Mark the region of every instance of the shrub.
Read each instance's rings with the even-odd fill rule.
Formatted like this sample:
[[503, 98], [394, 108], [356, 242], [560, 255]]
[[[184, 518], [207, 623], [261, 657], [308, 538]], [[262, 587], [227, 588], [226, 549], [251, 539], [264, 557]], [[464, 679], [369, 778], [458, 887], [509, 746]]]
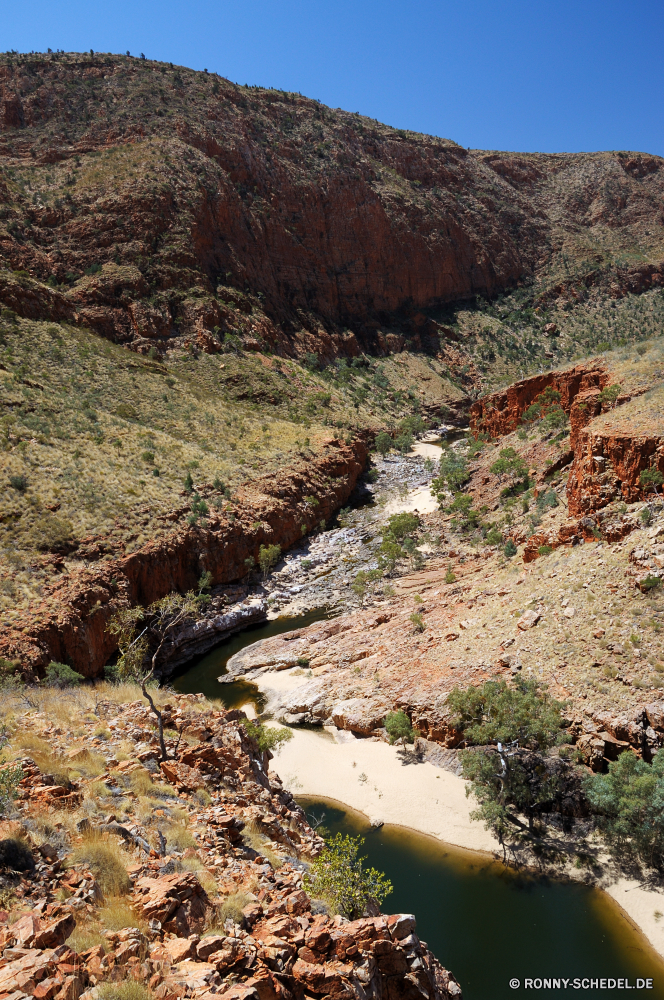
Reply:
[[244, 919], [243, 910], [250, 902], [250, 897], [241, 891], [228, 896], [218, 910], [217, 919], [222, 926], [226, 919], [230, 919], [237, 924], [242, 924]]
[[471, 782], [467, 795], [472, 791], [480, 805], [471, 818], [483, 820], [503, 844], [509, 824], [519, 825], [512, 814], [511, 808], [526, 815], [532, 833], [536, 811], [556, 795], [559, 787], [559, 776], [545, 767], [542, 756], [550, 747], [567, 739], [563, 729], [562, 704], [550, 698], [545, 688], [539, 688], [536, 681], [518, 679], [511, 688], [503, 681], [489, 681], [480, 686], [462, 690], [455, 688], [448, 697], [448, 704], [454, 716], [453, 725], [462, 731], [467, 742], [478, 745], [481, 749], [461, 750], [462, 774]]
[[414, 443], [413, 435], [407, 432], [404, 432], [395, 439], [393, 444], [396, 449], [403, 454], [410, 452]]
[[607, 774], [589, 775], [586, 780], [586, 795], [596, 815], [597, 823], [610, 849], [618, 860], [635, 857], [648, 866], [660, 869], [664, 866], [664, 770], [664, 750], [660, 749], [654, 756], [651, 764], [629, 752], [621, 754], [617, 760], [609, 763]]
[[282, 728], [265, 727], [261, 723], [251, 720], [243, 720], [242, 725], [249, 736], [257, 742], [260, 751], [274, 751], [293, 738], [293, 734], [290, 729]]
[[385, 456], [391, 449], [393, 444], [392, 439], [388, 433], [384, 431], [380, 431], [376, 437], [375, 442], [375, 448], [381, 455]]
[[25, 475], [21, 474], [9, 475], [9, 485], [18, 492], [23, 493], [26, 491], [28, 485], [28, 481]]
[[497, 475], [502, 478], [503, 475], [509, 475], [512, 480], [527, 476], [528, 468], [527, 464], [521, 456], [511, 446], [500, 450], [498, 460], [491, 465], [490, 470], [493, 474]]
[[382, 873], [372, 868], [364, 869], [365, 857], [358, 857], [359, 850], [365, 839], [337, 833], [328, 843], [320, 855], [312, 862], [304, 880], [304, 887], [309, 894], [327, 901], [336, 911], [349, 918], [357, 918], [363, 914], [369, 900], [375, 900], [380, 904], [392, 891], [392, 885]]
[[402, 710], [398, 710], [387, 714], [385, 721], [385, 728], [390, 739], [390, 743], [394, 744], [397, 740], [401, 740], [405, 743], [412, 743], [415, 736], [415, 732], [412, 727], [410, 720], [406, 713]]
[[396, 541], [400, 541], [417, 530], [420, 524], [420, 519], [416, 514], [405, 512], [400, 514], [392, 515], [383, 529], [383, 536], [388, 537]]
[[270, 569], [277, 564], [281, 555], [281, 546], [276, 545], [261, 545], [259, 551], [259, 565], [263, 574], [265, 580]]
[[496, 546], [501, 544], [503, 540], [502, 534], [494, 525], [487, 533], [485, 540], [488, 545]]
[[599, 399], [602, 404], [606, 403], [611, 404], [614, 409], [616, 402], [622, 391], [620, 384], [614, 384], [603, 388], [599, 395]]
[[554, 550], [551, 546], [545, 544], [538, 547], [538, 555], [543, 556], [549, 555]]
[[420, 633], [424, 631], [426, 626], [423, 617], [420, 613], [412, 613], [409, 617], [410, 622], [414, 625], [414, 630], [416, 633]]
[[449, 565], [444, 579], [445, 584], [451, 584], [456, 582], [456, 576]]
[[61, 688], [79, 686], [84, 677], [67, 665], [51, 661], [46, 668], [45, 677], [45, 681], [51, 686]]
[[508, 538], [508, 539], [503, 550], [504, 554], [507, 558], [513, 558], [517, 553], [517, 546], [512, 538]]
[[301, 656], [297, 658], [297, 665], [301, 667], [308, 667], [310, 662], [308, 658]]
[[661, 486], [664, 481], [664, 476], [660, 470], [656, 468], [649, 468], [640, 473], [639, 482], [643, 490], [653, 488], [657, 494], [657, 486]]
[[468, 478], [470, 474], [466, 457], [460, 453], [450, 450], [439, 461], [439, 476], [433, 479], [431, 483], [431, 491], [437, 498], [442, 509], [446, 492], [456, 492]]
[[121, 982], [111, 982], [101, 983], [96, 987], [100, 1000], [151, 1000], [152, 994], [148, 988], [135, 980], [128, 979]]

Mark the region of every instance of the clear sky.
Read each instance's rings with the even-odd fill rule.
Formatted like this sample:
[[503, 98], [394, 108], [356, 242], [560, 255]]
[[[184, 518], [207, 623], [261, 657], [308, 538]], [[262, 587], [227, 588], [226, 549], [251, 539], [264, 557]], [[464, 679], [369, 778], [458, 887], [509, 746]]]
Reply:
[[664, 155], [664, 6], [662, 0], [386, 0], [118, 0], [103, 3], [86, 0], [4, 0], [0, 28], [0, 49], [126, 52], [216, 72], [235, 81], [298, 91], [332, 106], [359, 112], [394, 126], [448, 137], [467, 147], [531, 151], [638, 150]]

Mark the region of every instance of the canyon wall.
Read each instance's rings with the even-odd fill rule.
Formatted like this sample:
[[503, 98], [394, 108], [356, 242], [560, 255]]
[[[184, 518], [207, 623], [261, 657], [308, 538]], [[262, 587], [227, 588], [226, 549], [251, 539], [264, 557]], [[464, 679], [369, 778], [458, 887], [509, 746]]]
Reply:
[[[0, 128], [0, 262], [24, 277], [0, 283], [0, 301], [25, 316], [76, 317], [103, 335], [124, 341], [161, 340], [197, 330], [230, 329], [284, 351], [312, 349], [319, 341], [324, 352], [353, 353], [358, 344], [380, 352], [383, 325], [407, 339], [418, 335], [418, 312], [451, 301], [494, 294], [535, 277], [543, 295], [576, 294], [566, 287], [602, 284], [612, 296], [664, 284], [663, 220], [664, 160], [642, 154], [527, 154], [469, 151], [449, 140], [395, 129], [294, 94], [237, 86], [222, 78], [154, 62], [100, 55], [0, 56], [3, 111]], [[585, 261], [588, 236], [601, 227], [603, 252]], [[643, 263], [628, 269], [621, 262], [625, 245], [639, 252]]]
[[[230, 583], [248, 575], [246, 560], [257, 562], [260, 545], [279, 545], [284, 551], [332, 515], [348, 499], [365, 465], [368, 452], [367, 442], [361, 437], [347, 445], [333, 440], [322, 453], [274, 475], [261, 478], [241, 486], [222, 514], [213, 511], [205, 524], [182, 526], [121, 559], [110, 559], [70, 572], [44, 593], [41, 602], [32, 606], [0, 635], [0, 657], [19, 661], [24, 670], [40, 673], [51, 660], [66, 663], [86, 677], [99, 676], [118, 643], [106, 630], [110, 618], [117, 609], [137, 605], [145, 606], [174, 591], [182, 593], [195, 587], [203, 572], [212, 573], [211, 586]], [[174, 520], [190, 509], [188, 505], [173, 513]], [[201, 487], [198, 492], [204, 498], [213, 487]]]

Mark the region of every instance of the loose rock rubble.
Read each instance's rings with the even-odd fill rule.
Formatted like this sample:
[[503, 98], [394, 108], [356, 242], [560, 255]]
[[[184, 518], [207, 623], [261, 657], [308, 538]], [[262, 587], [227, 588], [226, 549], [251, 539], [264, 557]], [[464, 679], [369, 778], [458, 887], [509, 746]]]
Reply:
[[[189, 737], [188, 741], [167, 740], [173, 759], [161, 763], [152, 719], [143, 702], [97, 705], [109, 730], [103, 774], [69, 781], [70, 789], [56, 785], [54, 775], [43, 774], [31, 758], [24, 758], [18, 821], [13, 826], [33, 846], [22, 873], [7, 871], [0, 878], [13, 903], [0, 913], [0, 1000], [96, 1000], [100, 984], [133, 979], [147, 986], [155, 1000], [224, 997], [228, 1000], [287, 1000], [309, 996], [445, 1000], [462, 996], [458, 984], [417, 937], [413, 915], [373, 916], [352, 921], [329, 914], [319, 901], [314, 905], [302, 887], [306, 860], [320, 853], [323, 843], [278, 777], [269, 774], [270, 751], [262, 752], [242, 724], [243, 713], [214, 711], [200, 696], [175, 696], [163, 710], [166, 723]], [[136, 924], [103, 933], [103, 942], [77, 952], [70, 944], [75, 928], [96, 919], [105, 900], [95, 874], [86, 863], [76, 863], [72, 850], [94, 831], [122, 837], [128, 846], [130, 891], [126, 897]], [[76, 820], [88, 800], [85, 788], [94, 781], [113, 791], [114, 814], [102, 817], [94, 807], [76, 823], [79, 834], [54, 829], [57, 846], [37, 842], [35, 824], [57, 803]], [[75, 741], [39, 712], [24, 719], [23, 727], [48, 740], [58, 759], [85, 762], [102, 741], [92, 733]], [[134, 822], [131, 778], [151, 775], [167, 779], [151, 821]], [[188, 830], [197, 846], [178, 851], [166, 845], [159, 822], [177, 804], [188, 811]], [[134, 757], [118, 762], [115, 755], [127, 739], [135, 744]]]

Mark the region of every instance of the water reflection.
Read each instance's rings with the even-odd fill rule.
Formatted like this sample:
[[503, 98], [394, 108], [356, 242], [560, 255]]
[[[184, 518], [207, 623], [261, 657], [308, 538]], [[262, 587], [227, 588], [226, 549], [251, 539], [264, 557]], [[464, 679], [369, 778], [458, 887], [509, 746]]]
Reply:
[[173, 681], [173, 688], [182, 693], [203, 693], [209, 698], [219, 699], [227, 709], [238, 708], [249, 703], [260, 713], [264, 706], [264, 699], [256, 685], [241, 679], [229, 684], [220, 684], [217, 678], [227, 672], [226, 664], [234, 654], [254, 643], [331, 617], [331, 613], [327, 609], [319, 608], [298, 616], [284, 617], [250, 626], [239, 633], [225, 640], [205, 654], [191, 661]]

